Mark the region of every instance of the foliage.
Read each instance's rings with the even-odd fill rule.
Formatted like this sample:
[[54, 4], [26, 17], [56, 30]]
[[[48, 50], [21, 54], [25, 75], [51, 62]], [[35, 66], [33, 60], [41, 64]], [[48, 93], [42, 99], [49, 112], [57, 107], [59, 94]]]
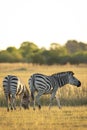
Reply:
[[22, 43], [19, 49], [17, 49], [14, 47], [9, 47], [5, 50], [0, 51], [0, 62], [26, 62], [36, 64], [46, 64], [50, 65], [55, 64], [68, 64], [66, 63], [74, 64], [87, 63], [87, 44], [80, 42], [79, 42], [75, 40], [70, 40], [63, 46], [59, 45], [61, 44], [55, 43], [51, 43], [50, 46], [49, 50], [48, 50], [44, 48], [39, 48], [37, 45], [32, 42], [27, 41]]
[[23, 42], [20, 47], [19, 50], [21, 54], [22, 55], [25, 62], [32, 62], [32, 56], [35, 55], [35, 54], [38, 50], [38, 48], [34, 43], [30, 42]]
[[83, 51], [87, 51], [87, 44], [80, 42], [75, 41], [77, 40], [71, 40], [67, 41], [67, 43], [65, 45], [66, 48], [69, 54], [78, 53], [76, 52]]
[[0, 62], [21, 62], [23, 57], [22, 56], [19, 52], [15, 47], [8, 47], [5, 52], [5, 49], [4, 51], [0, 51]]

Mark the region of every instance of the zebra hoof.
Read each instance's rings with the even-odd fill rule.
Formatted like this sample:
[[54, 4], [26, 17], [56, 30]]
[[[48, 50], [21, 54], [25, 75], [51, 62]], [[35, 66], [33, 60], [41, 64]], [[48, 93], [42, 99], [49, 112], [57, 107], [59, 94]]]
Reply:
[[61, 105], [60, 107], [59, 105], [59, 109], [62, 109]]
[[41, 108], [41, 105], [38, 106], [40, 111]]
[[7, 108], [7, 112], [9, 112], [9, 108]]
[[16, 108], [13, 109], [16, 110]]
[[12, 112], [13, 110], [13, 108], [11, 107]]
[[35, 111], [35, 108], [32, 109]]

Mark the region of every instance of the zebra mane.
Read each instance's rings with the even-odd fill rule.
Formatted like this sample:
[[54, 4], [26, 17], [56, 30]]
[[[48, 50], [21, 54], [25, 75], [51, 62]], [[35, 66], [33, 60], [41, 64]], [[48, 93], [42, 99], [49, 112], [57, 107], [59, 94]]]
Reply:
[[72, 74], [73, 75], [75, 74], [71, 71], [64, 71], [66, 72], [61, 72], [53, 74], [50, 76], [55, 76], [62, 75], [63, 76], [67, 74]]

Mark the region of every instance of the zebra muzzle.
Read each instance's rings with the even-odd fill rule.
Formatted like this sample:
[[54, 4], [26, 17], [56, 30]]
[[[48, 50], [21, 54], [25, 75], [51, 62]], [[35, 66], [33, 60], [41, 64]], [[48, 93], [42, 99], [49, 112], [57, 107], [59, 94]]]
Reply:
[[81, 82], [79, 80], [77, 87], [80, 87], [81, 86]]

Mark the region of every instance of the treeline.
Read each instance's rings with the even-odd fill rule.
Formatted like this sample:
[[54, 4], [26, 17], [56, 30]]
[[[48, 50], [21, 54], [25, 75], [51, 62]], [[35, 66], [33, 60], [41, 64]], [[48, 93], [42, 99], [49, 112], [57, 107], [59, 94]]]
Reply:
[[68, 40], [64, 46], [59, 45], [61, 44], [55, 43], [50, 44], [50, 46], [49, 50], [45, 48], [40, 48], [35, 44], [31, 42], [23, 42], [20, 47], [19, 49], [18, 49], [14, 47], [9, 47], [5, 50], [1, 50], [0, 53], [0, 62], [8, 62], [12, 63], [17, 62], [24, 62], [36, 64], [46, 64], [50, 65], [55, 64], [68, 64], [66, 63], [74, 64], [87, 63], [87, 44], [82, 42], [79, 42], [75, 40], [69, 40], [69, 42]]

